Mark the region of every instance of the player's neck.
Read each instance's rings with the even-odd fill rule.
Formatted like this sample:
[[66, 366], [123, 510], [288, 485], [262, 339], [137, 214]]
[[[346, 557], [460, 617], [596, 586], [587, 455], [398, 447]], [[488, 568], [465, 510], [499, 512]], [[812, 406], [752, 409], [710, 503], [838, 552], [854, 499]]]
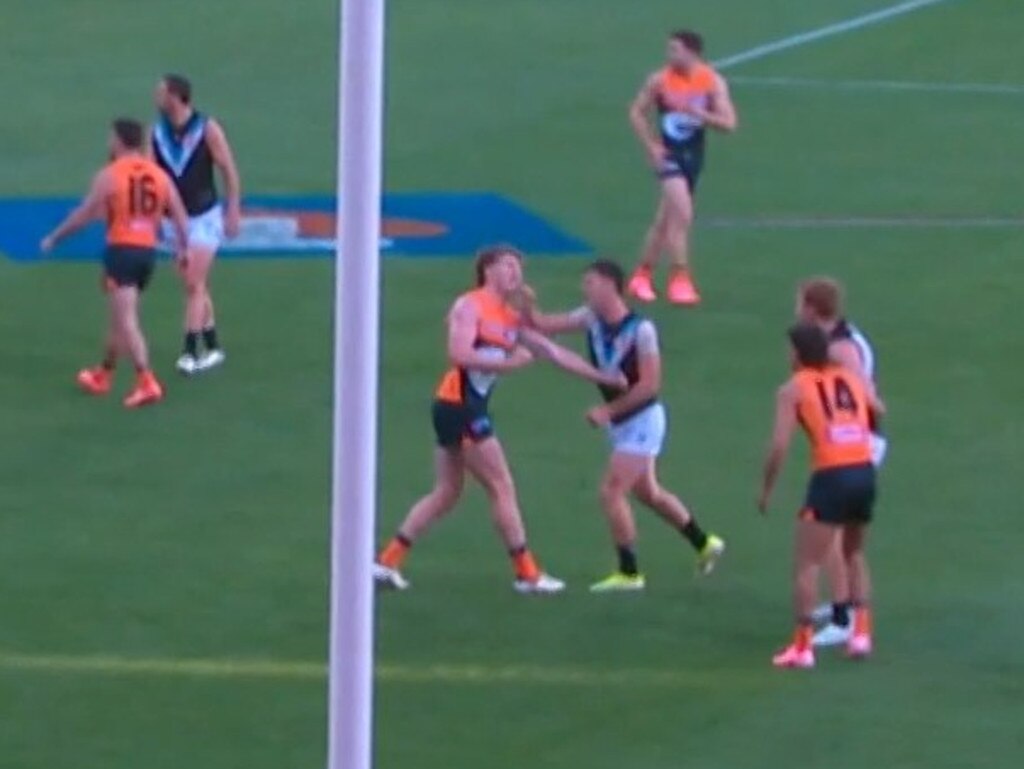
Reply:
[[184, 106], [181, 110], [169, 115], [168, 118], [171, 124], [174, 128], [179, 129], [186, 125], [190, 121], [193, 116], [195, 111], [193, 107], [189, 106]]
[[599, 314], [604, 322], [614, 325], [619, 323], [630, 314], [630, 310], [624, 301], [618, 299], [607, 307], [600, 310]]

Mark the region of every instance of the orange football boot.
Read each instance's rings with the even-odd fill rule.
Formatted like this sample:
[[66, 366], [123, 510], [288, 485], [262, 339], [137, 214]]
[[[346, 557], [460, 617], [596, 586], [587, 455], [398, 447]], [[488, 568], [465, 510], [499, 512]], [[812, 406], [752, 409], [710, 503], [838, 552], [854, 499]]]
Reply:
[[125, 408], [136, 408], [155, 403], [163, 399], [164, 393], [163, 387], [150, 371], [139, 372], [136, 385], [123, 401]]
[[100, 366], [84, 369], [79, 372], [76, 378], [77, 383], [82, 390], [87, 393], [92, 395], [99, 396], [105, 395], [110, 392], [113, 376], [111, 371]]

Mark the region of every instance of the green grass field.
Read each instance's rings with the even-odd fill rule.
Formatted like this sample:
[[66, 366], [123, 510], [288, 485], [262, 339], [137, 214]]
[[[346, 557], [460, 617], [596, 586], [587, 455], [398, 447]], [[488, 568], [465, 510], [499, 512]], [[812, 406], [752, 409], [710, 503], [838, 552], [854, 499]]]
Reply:
[[[1024, 631], [1019, 477], [1024, 229], [1018, 220], [983, 228], [951, 219], [1019, 217], [1024, 61], [1017, 52], [1024, 6], [1007, 0], [950, 0], [889, 21], [750, 62], [729, 71], [743, 126], [737, 136], [713, 140], [701, 194], [696, 259], [706, 305], [690, 313], [655, 307], [667, 355], [667, 398], [674, 428], [662, 473], [730, 544], [728, 559], [710, 582], [693, 582], [688, 548], [651, 517], [641, 516], [640, 555], [651, 586], [642, 598], [597, 600], [584, 587], [613, 563], [594, 490], [605, 447], [582, 418], [596, 393], [541, 367], [507, 379], [496, 398], [495, 417], [517, 473], [534, 548], [572, 590], [555, 601], [526, 601], [511, 594], [506, 563], [477, 492], [411, 556], [411, 593], [381, 596], [378, 613], [377, 765], [381, 768], [773, 769], [788, 766], [1009, 769], [1024, 752], [1024, 666], [1017, 643]], [[166, 403], [140, 414], [78, 396], [70, 385], [76, 368], [94, 360], [103, 313], [92, 264], [18, 264], [0, 259], [0, 767], [15, 769], [213, 769], [323, 766], [325, 751], [326, 566], [330, 407], [331, 264], [323, 260], [226, 261], [215, 282], [229, 365], [214, 377], [172, 385]], [[665, 30], [684, 23], [704, 29], [714, 58], [880, 8], [887, 0], [719, 0], [623, 2], [619, 0], [391, 0], [386, 180], [391, 191], [487, 189], [510, 195], [607, 252], [632, 261], [656, 194], [625, 121], [625, 106], [642, 77], [660, 61]], [[0, 80], [8, 105], [0, 125], [0, 196], [79, 193], [100, 158], [106, 120], [118, 111], [148, 115], [152, 83], [166, 69], [185, 69], [232, 136], [248, 191], [291, 194], [333, 190], [336, 3], [331, 0], [143, 3], [126, 0], [43, 0], [0, 7], [6, 62]], [[762, 521], [752, 507], [774, 387], [786, 373], [782, 334], [798, 278], [825, 271], [848, 283], [852, 313], [878, 347], [892, 443], [873, 546], [877, 594], [878, 656], [860, 667], [826, 653], [813, 674], [780, 675], [767, 662], [790, 628], [788, 590], [791, 526], [805, 474], [802, 451], [792, 457], [771, 518]], [[389, 259], [384, 266], [381, 493], [381, 537], [388, 535], [430, 480], [428, 400], [442, 365], [442, 313], [469, 278], [465, 253], [438, 260]], [[156, 362], [168, 379], [179, 341], [179, 287], [164, 270], [144, 311]], [[575, 303], [582, 260], [535, 258], [528, 275], [551, 307]], [[815, 218], [935, 218], [933, 226], [823, 226]], [[736, 227], [753, 217], [805, 219], [804, 228]], [[940, 84], [934, 90], [884, 88], [880, 80]]]

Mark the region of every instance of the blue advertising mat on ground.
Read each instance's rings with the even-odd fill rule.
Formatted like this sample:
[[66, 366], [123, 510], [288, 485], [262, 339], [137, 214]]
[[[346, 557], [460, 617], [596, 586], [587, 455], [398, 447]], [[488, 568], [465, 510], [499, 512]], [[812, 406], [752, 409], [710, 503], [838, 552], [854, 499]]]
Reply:
[[[383, 198], [382, 250], [387, 254], [416, 257], [469, 255], [485, 243], [508, 242], [528, 252], [558, 255], [586, 253], [591, 250], [588, 244], [513, 201], [493, 192], [461, 193], [392, 193]], [[241, 233], [236, 239], [223, 245], [222, 254], [227, 257], [294, 256], [323, 257], [333, 252], [335, 228], [335, 199], [330, 196], [256, 196], [245, 200]], [[78, 202], [71, 198], [0, 198], [0, 251], [19, 263], [40, 260], [38, 242]], [[98, 223], [64, 242], [50, 258], [60, 260], [95, 260], [103, 248], [103, 227]]]

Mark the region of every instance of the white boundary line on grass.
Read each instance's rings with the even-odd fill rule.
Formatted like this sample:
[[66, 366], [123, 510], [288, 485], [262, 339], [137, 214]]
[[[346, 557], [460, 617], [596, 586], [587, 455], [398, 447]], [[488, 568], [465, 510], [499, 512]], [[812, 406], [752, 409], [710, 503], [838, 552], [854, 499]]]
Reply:
[[741, 76], [730, 76], [729, 82], [736, 85], [775, 88], [809, 90], [915, 92], [949, 94], [1002, 95], [1019, 96], [1024, 95], [1024, 85], [1004, 83], [969, 83], [881, 80], [852, 80], [778, 76]]
[[[523, 664], [499, 665], [464, 663], [398, 663], [380, 662], [375, 669], [375, 678], [382, 683], [401, 685], [437, 684], [482, 686], [507, 685], [600, 688], [624, 686], [687, 689], [718, 687], [724, 683], [733, 688], [749, 690], [758, 686], [759, 676], [738, 666], [731, 672], [718, 669], [694, 670], [642, 668], [612, 670], [592, 667]], [[71, 674], [120, 678], [152, 678], [242, 680], [257, 681], [280, 680], [321, 684], [326, 680], [327, 664], [308, 661], [224, 658], [148, 658], [105, 655], [53, 655], [0, 652], [0, 672], [67, 675]]]
[[948, 1], [949, 0], [909, 0], [879, 10], [756, 46], [726, 57], [714, 62], [715, 67], [722, 70], [810, 43], [847, 33], [865, 27], [879, 24], [909, 13]]
[[729, 230], [802, 230], [807, 231], [849, 229], [913, 229], [924, 230], [935, 229], [958, 230], [993, 229], [1024, 229], [1024, 217], [968, 216], [959, 217], [951, 216], [946, 217], [914, 216], [871, 216], [783, 215], [751, 216], [747, 217], [711, 215], [698, 222], [698, 227]]

